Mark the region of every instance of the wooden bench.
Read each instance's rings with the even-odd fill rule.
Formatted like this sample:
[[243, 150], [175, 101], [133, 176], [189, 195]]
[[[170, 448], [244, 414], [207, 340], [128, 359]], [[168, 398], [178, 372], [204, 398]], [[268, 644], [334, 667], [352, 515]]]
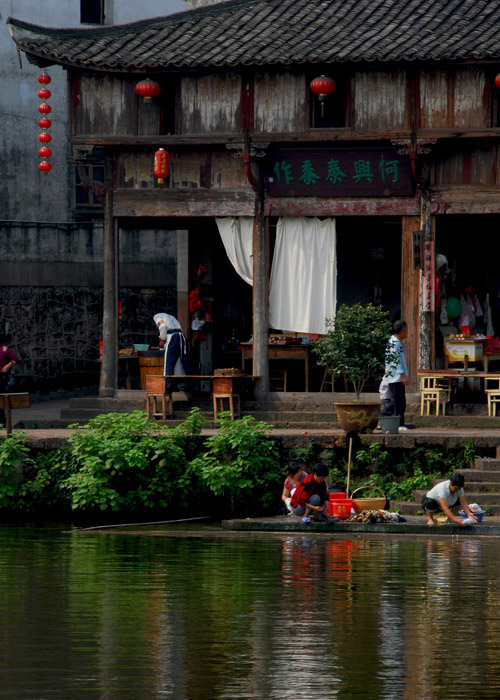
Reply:
[[26, 408], [30, 406], [29, 393], [4, 393], [0, 395], [0, 409], [5, 410], [6, 422], [6, 431], [8, 437], [12, 432], [12, 418], [11, 409], [16, 408]]

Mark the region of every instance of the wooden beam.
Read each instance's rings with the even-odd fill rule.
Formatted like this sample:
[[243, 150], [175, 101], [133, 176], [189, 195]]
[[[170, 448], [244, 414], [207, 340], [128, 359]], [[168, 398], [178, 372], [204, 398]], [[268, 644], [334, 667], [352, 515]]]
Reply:
[[418, 391], [418, 379], [417, 375], [418, 359], [419, 315], [420, 270], [414, 270], [412, 266], [412, 254], [413, 232], [420, 229], [420, 216], [402, 216], [401, 266], [401, 318], [408, 323], [408, 338], [404, 341], [405, 351], [408, 366], [410, 383], [408, 391]]
[[113, 201], [113, 215], [117, 217], [191, 217], [238, 216], [253, 217], [255, 213], [255, 196], [251, 189], [245, 190], [201, 189], [179, 189], [161, 190], [156, 189], [117, 189], [114, 194]]
[[431, 211], [432, 215], [441, 214], [500, 214], [500, 191], [498, 186], [471, 185], [463, 186], [440, 187], [431, 187]]
[[380, 198], [373, 197], [329, 198], [306, 197], [282, 198], [266, 198], [265, 207], [265, 216], [385, 216], [418, 215], [420, 211], [420, 199], [418, 195], [414, 197], [402, 197]]
[[256, 394], [268, 392], [269, 388], [268, 330], [269, 326], [269, 236], [268, 221], [264, 217], [262, 203], [257, 195], [256, 210], [254, 221], [253, 250], [253, 375], [260, 378], [255, 383], [255, 390]]
[[104, 209], [104, 271], [103, 294], [103, 352], [100, 381], [99, 396], [104, 397], [113, 397], [117, 388], [118, 372], [118, 310], [117, 287], [117, 245], [118, 229], [113, 214], [113, 182], [112, 161], [108, 159], [106, 165], [106, 174], [105, 178], [106, 194]]
[[[224, 146], [228, 143], [242, 143], [244, 136], [240, 134], [211, 133], [213, 134], [187, 135], [183, 134], [146, 136], [109, 134], [97, 136], [92, 134], [75, 135], [71, 140], [72, 145], [77, 146], [87, 145], [115, 147], [141, 147], [155, 150], [159, 144], [167, 148], [199, 146], [216, 147]], [[313, 129], [306, 131], [290, 133], [251, 133], [252, 142], [255, 146], [260, 143], [303, 144], [319, 143], [324, 144], [343, 142], [374, 142], [410, 139], [413, 133], [409, 130], [356, 130], [347, 128], [337, 129]], [[478, 140], [500, 140], [500, 128], [421, 128], [414, 132], [418, 140], [446, 139], [457, 140], [471, 139]]]

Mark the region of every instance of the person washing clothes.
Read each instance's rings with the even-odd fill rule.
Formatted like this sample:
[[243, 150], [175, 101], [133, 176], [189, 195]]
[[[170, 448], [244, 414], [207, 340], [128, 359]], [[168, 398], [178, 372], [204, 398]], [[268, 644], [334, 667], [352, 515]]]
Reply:
[[[448, 517], [449, 521], [462, 526], [477, 523], [477, 517], [471, 512], [465, 497], [464, 486], [465, 480], [463, 474], [455, 472], [449, 480], [443, 481], [434, 486], [422, 499], [422, 506], [428, 516], [427, 525], [431, 526], [435, 525], [434, 516], [438, 513], [442, 512]], [[452, 510], [459, 502], [466, 514], [467, 518], [463, 519], [453, 514]]]
[[[164, 370], [164, 375], [181, 375], [190, 374], [190, 369], [187, 354], [187, 342], [180, 325], [178, 321], [174, 316], [164, 313], [159, 313], [154, 316], [154, 320], [159, 330], [159, 348], [165, 347]], [[166, 385], [167, 390], [172, 390], [172, 380], [168, 379]]]

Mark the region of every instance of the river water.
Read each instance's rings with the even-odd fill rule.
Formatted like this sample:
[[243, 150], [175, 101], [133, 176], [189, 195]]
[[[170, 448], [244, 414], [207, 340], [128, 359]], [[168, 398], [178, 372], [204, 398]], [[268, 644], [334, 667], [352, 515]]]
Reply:
[[11, 700], [142, 700], [172, 698], [176, 700], [248, 699], [283, 700], [465, 698], [474, 700], [500, 698], [500, 542], [466, 538], [428, 539], [335, 539], [327, 536], [233, 535], [210, 531], [154, 535], [145, 531], [140, 534], [67, 532], [59, 528], [11, 525], [0, 528], [0, 698]]

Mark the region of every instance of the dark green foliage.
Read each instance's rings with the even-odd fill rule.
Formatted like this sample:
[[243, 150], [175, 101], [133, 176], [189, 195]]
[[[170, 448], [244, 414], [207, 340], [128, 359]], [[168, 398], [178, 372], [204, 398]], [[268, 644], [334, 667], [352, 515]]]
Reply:
[[[314, 351], [318, 356], [318, 364], [330, 368], [335, 376], [345, 376], [353, 385], [358, 401], [365, 385], [368, 380], [380, 381], [385, 371], [386, 352], [387, 344], [391, 334], [391, 324], [389, 318], [389, 312], [376, 305], [358, 303], [351, 306], [343, 304], [338, 310], [336, 316], [327, 320], [328, 333], [316, 342]], [[386, 359], [395, 359], [392, 355]]]
[[[371, 484], [382, 489], [389, 500], [412, 500], [414, 490], [429, 489], [435, 479], [448, 479], [452, 472], [469, 467], [475, 456], [475, 451], [472, 441], [459, 450], [449, 450], [445, 448], [432, 448], [418, 447], [412, 450], [389, 450], [377, 443], [373, 443], [359, 450], [353, 459], [351, 471], [351, 492], [357, 487]], [[358, 496], [380, 495], [375, 491], [371, 492], [368, 488]], [[342, 459], [342, 467], [346, 476], [347, 470], [346, 461]]]
[[265, 508], [276, 502], [283, 476], [283, 468], [280, 464], [276, 444], [268, 435], [271, 426], [250, 416], [246, 416], [239, 420], [232, 421], [229, 412], [220, 413], [220, 429], [216, 434], [207, 439], [205, 452], [192, 462], [191, 469], [198, 473], [205, 487], [231, 505], [231, 509], [246, 513], [256, 508]]

